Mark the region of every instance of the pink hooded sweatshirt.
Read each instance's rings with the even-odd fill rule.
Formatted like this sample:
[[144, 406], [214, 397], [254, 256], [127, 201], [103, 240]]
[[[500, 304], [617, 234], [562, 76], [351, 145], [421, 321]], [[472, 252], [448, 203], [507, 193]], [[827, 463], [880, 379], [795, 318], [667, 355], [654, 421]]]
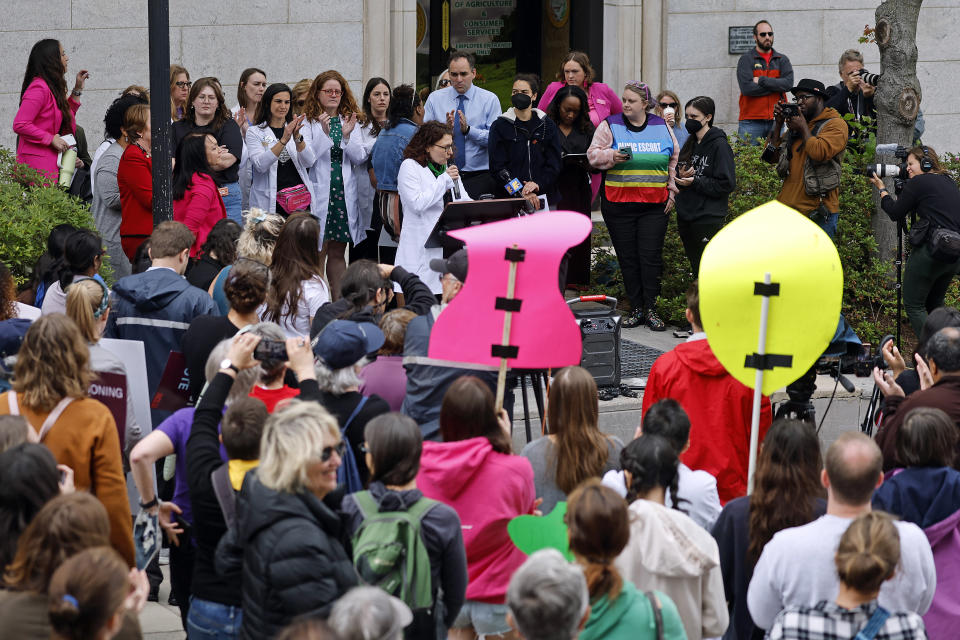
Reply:
[[445, 503], [456, 511], [461, 521], [468, 568], [466, 599], [503, 605], [510, 577], [526, 559], [526, 555], [514, 546], [507, 533], [507, 524], [515, 516], [533, 513], [535, 498], [533, 469], [525, 457], [496, 453], [486, 438], [479, 437], [460, 441], [443, 443], [424, 441], [417, 486], [425, 496]]

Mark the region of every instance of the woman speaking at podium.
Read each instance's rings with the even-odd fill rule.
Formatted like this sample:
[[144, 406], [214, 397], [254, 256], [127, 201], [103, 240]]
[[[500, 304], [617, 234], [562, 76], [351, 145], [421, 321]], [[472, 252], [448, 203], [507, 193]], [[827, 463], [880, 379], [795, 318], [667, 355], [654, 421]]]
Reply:
[[403, 217], [395, 264], [418, 276], [436, 295], [441, 292], [440, 275], [429, 268], [430, 259], [443, 257], [442, 248], [426, 249], [424, 245], [448, 202], [455, 200], [471, 200], [459, 179], [457, 166], [446, 164], [454, 154], [451, 126], [434, 121], [423, 124], [406, 147], [398, 175], [398, 191], [402, 206]]

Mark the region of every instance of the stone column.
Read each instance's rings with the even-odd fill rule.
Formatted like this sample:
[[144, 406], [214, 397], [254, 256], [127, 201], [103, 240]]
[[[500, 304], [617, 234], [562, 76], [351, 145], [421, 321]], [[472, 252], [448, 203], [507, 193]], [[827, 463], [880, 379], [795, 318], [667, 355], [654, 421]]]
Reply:
[[364, 0], [364, 36], [363, 81], [375, 76], [380, 76], [389, 80], [393, 85], [416, 82], [416, 0]]

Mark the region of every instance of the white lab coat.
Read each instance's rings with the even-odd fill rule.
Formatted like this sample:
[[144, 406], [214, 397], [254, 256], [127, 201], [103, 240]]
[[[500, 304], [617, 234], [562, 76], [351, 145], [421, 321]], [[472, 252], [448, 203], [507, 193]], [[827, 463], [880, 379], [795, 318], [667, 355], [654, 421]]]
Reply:
[[[246, 212], [249, 208], [249, 196], [252, 180], [252, 174], [251, 167], [249, 163], [249, 155], [245, 144], [244, 144], [238, 166], [238, 179], [241, 191], [241, 210]], [[240, 106], [239, 104], [233, 107], [231, 111], [233, 117], [235, 118], [239, 112]], [[254, 114], [247, 114], [248, 121]]]
[[[445, 172], [435, 178], [429, 167], [421, 166], [417, 161], [408, 158], [402, 162], [398, 174], [398, 190], [403, 210], [403, 221], [396, 255], [395, 264], [418, 276], [436, 294], [441, 292], [440, 274], [430, 269], [429, 263], [432, 259], [444, 257], [442, 248], [424, 248], [425, 243], [444, 210], [443, 196], [453, 187], [453, 181]], [[472, 200], [461, 182], [459, 201]]]
[[[266, 125], [250, 125], [246, 135], [246, 147], [252, 172], [252, 183], [249, 198], [249, 208], [258, 208], [271, 213], [276, 213], [277, 179], [278, 158], [271, 149], [278, 139], [272, 130]], [[313, 149], [304, 136], [306, 144], [302, 152], [297, 151], [295, 139], [291, 138], [286, 145], [286, 150], [311, 196], [310, 211], [317, 215], [314, 206], [316, 198], [310, 178], [308, 169], [314, 162], [315, 157]]]
[[359, 125], [353, 135], [360, 133], [359, 142], [363, 152], [362, 161], [353, 163], [352, 171], [355, 175], [358, 206], [361, 224], [364, 231], [371, 228], [375, 190], [369, 176], [368, 163], [372, 149], [377, 139], [372, 133], [372, 122], [360, 128]]
[[[300, 131], [314, 154], [314, 159], [310, 166], [310, 176], [313, 183], [312, 187], [313, 201], [317, 207], [311, 206], [311, 210], [318, 219], [321, 229], [321, 240], [324, 236], [329, 202], [332, 139], [324, 132], [320, 122], [307, 120]], [[344, 195], [347, 211], [349, 230], [352, 242], [356, 244], [364, 240], [367, 225], [362, 222], [358, 205], [355, 165], [366, 161], [359, 132], [360, 128], [358, 124], [349, 137], [341, 141], [340, 147], [343, 151], [342, 174], [344, 185]]]

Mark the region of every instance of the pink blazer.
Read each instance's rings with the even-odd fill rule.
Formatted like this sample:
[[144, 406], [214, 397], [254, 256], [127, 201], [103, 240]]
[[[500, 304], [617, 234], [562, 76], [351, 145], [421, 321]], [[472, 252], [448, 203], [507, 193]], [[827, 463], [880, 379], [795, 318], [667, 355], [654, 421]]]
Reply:
[[[590, 118], [595, 128], [599, 123], [612, 114], [622, 113], [622, 104], [618, 95], [608, 86], [600, 82], [592, 82], [587, 90]], [[538, 108], [545, 111], [555, 95], [565, 83], [556, 81], [549, 84], [541, 98]]]
[[214, 180], [206, 174], [198, 173], [193, 176], [191, 185], [187, 190], [183, 198], [173, 202], [173, 219], [184, 224], [195, 234], [195, 241], [190, 252], [190, 257], [197, 257], [202, 246], [214, 225], [220, 220], [226, 217], [225, 207]]
[[[57, 106], [54, 96], [44, 80], [38, 77], [33, 79], [24, 94], [19, 108], [13, 122], [13, 130], [19, 137], [16, 158], [18, 162], [26, 164], [48, 175], [54, 180], [58, 179], [57, 152], [51, 145], [52, 138], [59, 132], [62, 122], [62, 113]], [[71, 94], [67, 101], [73, 116], [81, 105]], [[72, 117], [69, 129], [75, 133], [76, 123]]]

